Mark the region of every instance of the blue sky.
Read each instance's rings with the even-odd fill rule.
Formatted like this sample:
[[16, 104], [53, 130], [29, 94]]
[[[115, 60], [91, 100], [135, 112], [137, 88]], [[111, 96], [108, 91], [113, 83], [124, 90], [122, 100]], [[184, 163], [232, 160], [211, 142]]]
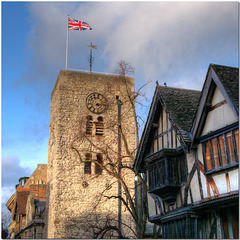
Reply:
[[[234, 67], [238, 66], [238, 2], [88, 2], [2, 2], [2, 149], [2, 200], [3, 204], [14, 192], [14, 187], [20, 177], [31, 174], [36, 168], [38, 163], [47, 163], [50, 113], [50, 97], [59, 72], [65, 68], [65, 53], [67, 26], [67, 15], [90, 24], [93, 30], [81, 32], [73, 31], [69, 32], [69, 44], [68, 67], [74, 69], [89, 70], [88, 58], [90, 42], [97, 46], [97, 50], [94, 50], [94, 58], [93, 71], [113, 73], [118, 61], [123, 60], [130, 61], [135, 68], [134, 76], [137, 89], [145, 83], [150, 82], [143, 91], [147, 99], [145, 104], [149, 106], [154, 91], [156, 79], [161, 86], [166, 81], [168, 86], [201, 90], [210, 63], [220, 64]], [[147, 113], [149, 109], [140, 109], [142, 114]]]

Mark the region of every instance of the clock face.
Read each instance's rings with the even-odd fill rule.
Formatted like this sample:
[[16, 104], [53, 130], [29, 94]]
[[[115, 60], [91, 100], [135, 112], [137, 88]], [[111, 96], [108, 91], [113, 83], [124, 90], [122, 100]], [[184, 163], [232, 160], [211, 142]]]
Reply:
[[99, 114], [104, 112], [107, 108], [107, 102], [106, 98], [102, 95], [98, 93], [95, 92], [88, 95], [86, 99], [86, 105], [89, 110], [94, 113]]

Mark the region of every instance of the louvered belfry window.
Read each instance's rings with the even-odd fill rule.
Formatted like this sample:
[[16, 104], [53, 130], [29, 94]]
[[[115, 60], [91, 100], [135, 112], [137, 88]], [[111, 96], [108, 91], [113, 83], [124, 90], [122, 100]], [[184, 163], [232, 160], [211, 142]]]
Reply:
[[239, 129], [234, 129], [236, 130], [233, 130], [208, 140], [202, 143], [203, 149], [203, 155], [205, 166], [205, 171], [206, 173], [214, 171], [223, 169], [227, 167], [235, 166], [238, 164], [239, 160]]
[[86, 133], [87, 135], [91, 135], [92, 134], [93, 120], [92, 116], [88, 115], [90, 116], [87, 116], [86, 129]]
[[95, 122], [96, 130], [96, 135], [103, 135], [104, 129], [103, 116], [102, 118], [101, 116], [97, 118], [97, 122]]
[[[89, 153], [88, 152], [85, 156], [86, 163], [85, 161], [84, 165], [84, 174], [91, 174], [91, 154]], [[88, 161], [89, 159], [89, 163]]]
[[102, 166], [103, 162], [102, 155], [101, 154], [97, 154], [97, 161], [99, 164], [96, 164], [95, 165], [95, 174], [101, 174], [102, 172], [102, 167], [99, 165], [100, 163]]

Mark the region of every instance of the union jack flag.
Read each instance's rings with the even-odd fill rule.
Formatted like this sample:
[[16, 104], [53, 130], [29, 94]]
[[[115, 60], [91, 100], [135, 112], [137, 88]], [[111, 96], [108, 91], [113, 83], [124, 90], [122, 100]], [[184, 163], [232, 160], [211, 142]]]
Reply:
[[82, 31], [87, 29], [92, 30], [92, 28], [85, 22], [80, 21], [73, 19], [69, 17], [68, 20], [68, 30], [77, 30]]

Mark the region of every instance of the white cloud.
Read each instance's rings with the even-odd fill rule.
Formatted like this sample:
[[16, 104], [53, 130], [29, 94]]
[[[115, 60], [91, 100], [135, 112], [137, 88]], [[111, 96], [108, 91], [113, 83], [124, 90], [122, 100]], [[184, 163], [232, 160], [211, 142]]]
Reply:
[[189, 71], [195, 71], [199, 69], [203, 64], [207, 65], [214, 61], [223, 61], [235, 53], [234, 58], [236, 62], [237, 56], [236, 50], [237, 44], [237, 34], [238, 30], [237, 21], [237, 3], [211, 3], [207, 2], [203, 3], [175, 3], [133, 3], [129, 5], [131, 9], [121, 25], [111, 34], [104, 51], [111, 56], [113, 63], [119, 59], [125, 58], [135, 64], [137, 68], [142, 69], [143, 76], [161, 76], [170, 81], [177, 81], [180, 75], [188, 74]]
[[15, 187], [16, 183], [17, 185], [18, 183], [19, 178], [25, 176], [29, 176], [31, 175], [31, 171], [30, 168], [26, 167], [22, 167], [19, 158], [16, 156], [3, 156], [2, 159], [2, 187], [8, 188]]
[[[69, 67], [88, 70], [88, 62], [89, 50], [88, 45], [92, 42], [99, 47], [94, 53], [94, 71], [107, 72], [112, 72], [119, 60], [129, 60], [136, 69], [135, 79], [137, 89], [149, 80], [153, 81], [144, 90], [149, 101], [154, 91], [156, 79], [161, 85], [167, 81], [167, 85], [201, 90], [209, 63], [237, 66], [238, 62], [238, 2], [80, 2], [28, 2], [24, 4], [29, 8], [29, 14], [30, 31], [25, 40], [26, 45], [25, 54], [25, 70], [18, 84], [23, 87], [31, 106], [35, 111], [39, 111], [35, 118], [29, 117], [33, 123], [28, 130], [31, 135], [43, 138], [47, 131], [43, 130], [39, 135], [39, 129], [44, 128], [49, 124], [49, 114], [50, 96], [60, 70], [65, 69], [65, 50], [67, 27], [67, 15], [79, 20], [86, 21], [92, 26], [93, 30], [81, 32], [73, 31], [69, 32]], [[8, 190], [17, 184], [19, 177], [30, 174], [29, 169], [21, 166], [18, 158], [13, 156], [4, 156], [2, 162], [3, 191], [7, 194]]]
[[[92, 42], [98, 45], [98, 50], [94, 51], [95, 61], [94, 66], [97, 71], [105, 71], [112, 72], [117, 62], [122, 59], [132, 62], [142, 83], [150, 78], [163, 82], [167, 81], [172, 85], [184, 78], [190, 82], [197, 72], [204, 66], [206, 71], [209, 63], [236, 64], [238, 57], [237, 49], [238, 45], [238, 4], [233, 2], [104, 2], [71, 3], [43, 3], [31, 3], [29, 8], [31, 13], [30, 20], [34, 23], [27, 42], [34, 50], [31, 63], [32, 75], [30, 80], [35, 82], [33, 75], [41, 75], [41, 79], [35, 78], [37, 80], [55, 82], [57, 71], [64, 67], [65, 63], [66, 19], [68, 13], [74, 18], [88, 22], [93, 27], [93, 31], [77, 32], [69, 32], [69, 57], [68, 61], [70, 67], [88, 70], [88, 60], [89, 50], [87, 46]], [[202, 84], [196, 83], [197, 88]]]
[[16, 156], [3, 156], [2, 159], [2, 169], [1, 167], [2, 173], [2, 186], [1, 193], [2, 203], [6, 203], [10, 197], [14, 194], [16, 190], [15, 187], [19, 182], [19, 178], [25, 176], [30, 176], [32, 172], [31, 172], [30, 168], [26, 167], [22, 167], [19, 158]]
[[[69, 68], [89, 70], [89, 65], [88, 61], [89, 53], [88, 45], [92, 42], [99, 48], [93, 52], [94, 59], [93, 71], [104, 72], [113, 72], [118, 61], [123, 60], [130, 61], [135, 68], [135, 80], [137, 89], [150, 80], [154, 83], [144, 89], [147, 97], [152, 96], [156, 79], [162, 86], [165, 81], [168, 85], [201, 90], [210, 63], [234, 66], [238, 65], [238, 2], [83, 2], [79, 3], [53, 2], [29, 2], [28, 4], [30, 14], [29, 19], [31, 26], [30, 32], [26, 39], [26, 52], [32, 53], [26, 64], [26, 70], [18, 83], [31, 88], [28, 94], [31, 101], [42, 116], [49, 116], [49, 108], [50, 96], [60, 70], [65, 69], [65, 58], [67, 27], [67, 15], [79, 20], [85, 21], [93, 27], [92, 31], [87, 30], [83, 32], [69, 31], [69, 45], [68, 64]], [[42, 121], [50, 121], [46, 117]]]
[[16, 191], [15, 184], [14, 186], [6, 187], [2, 187], [1, 196], [1, 200], [3, 205], [5, 205], [9, 199], [15, 192]]

